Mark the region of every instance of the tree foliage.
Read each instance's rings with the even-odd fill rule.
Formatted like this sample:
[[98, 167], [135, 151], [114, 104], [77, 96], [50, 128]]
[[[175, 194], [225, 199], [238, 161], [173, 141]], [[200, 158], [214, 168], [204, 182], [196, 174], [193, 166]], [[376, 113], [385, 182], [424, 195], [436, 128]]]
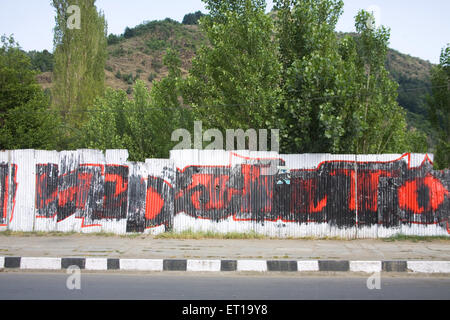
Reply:
[[35, 51], [31, 51], [26, 54], [30, 57], [31, 61], [32, 68], [41, 72], [49, 72], [53, 71], [54, 62], [53, 58], [53, 54], [46, 50], [41, 51], [43, 52]]
[[356, 17], [355, 27], [359, 36], [355, 38], [356, 44], [356, 65], [360, 74], [358, 103], [360, 107], [357, 112], [360, 122], [356, 143], [356, 153], [382, 153], [403, 152], [410, 148], [407, 136], [405, 112], [397, 103], [397, 94], [398, 84], [390, 78], [385, 66], [387, 51], [391, 31], [383, 26], [375, 29], [373, 17], [370, 13], [361, 10]]
[[[64, 121], [68, 127], [74, 128], [75, 132], [80, 129], [87, 118], [87, 110], [93, 103], [95, 98], [102, 95], [104, 91], [104, 71], [107, 55], [106, 48], [107, 42], [106, 38], [107, 27], [104, 15], [96, 10], [95, 0], [53, 0], [52, 3], [56, 11], [56, 25], [54, 31], [54, 53], [55, 61], [53, 77], [54, 85], [52, 92], [53, 104], [56, 110], [60, 111]], [[71, 29], [66, 25], [70, 14], [66, 11], [70, 5], [77, 5], [80, 9], [81, 24], [79, 29]], [[78, 139], [75, 137], [75, 145]]]
[[[102, 149], [127, 148], [133, 161], [153, 157], [168, 157], [170, 149], [177, 143], [170, 140], [173, 130], [184, 128], [193, 131], [194, 120], [202, 120], [204, 129], [215, 128], [223, 132], [227, 129], [281, 129], [281, 153], [377, 153], [426, 152], [426, 136], [413, 128], [408, 131], [404, 110], [398, 105], [397, 84], [385, 68], [390, 32], [386, 27], [374, 28], [372, 14], [361, 10], [355, 18], [356, 35], [339, 37], [334, 29], [343, 10], [342, 0], [275, 0], [275, 12], [266, 15], [266, 2], [262, 0], [203, 0], [210, 14], [204, 15], [199, 12], [185, 16], [184, 24], [198, 22], [208, 41], [196, 54], [186, 77], [182, 77], [182, 64], [174, 46], [166, 50], [163, 62], [167, 75], [157, 82], [151, 74], [152, 86], [151, 92], [139, 78], [116, 71], [116, 77], [127, 82], [129, 86], [127, 91], [109, 89], [104, 93], [104, 72], [107, 42], [117, 43], [125, 39], [153, 32], [169, 38], [178, 22], [168, 19], [162, 22], [146, 22], [134, 28], [127, 27], [123, 35], [106, 37], [106, 22], [103, 14], [97, 11], [94, 0], [52, 0], [56, 13], [54, 68], [53, 107], [62, 117], [62, 126], [66, 129], [58, 140], [63, 148], [85, 147]], [[53, 142], [50, 135], [58, 135], [49, 124], [48, 97], [36, 86], [34, 69], [44, 71], [50, 68], [51, 54], [31, 52], [28, 57], [16, 47], [13, 40], [4, 38], [1, 60], [0, 121], [2, 135], [0, 142], [4, 147], [37, 146], [50, 147]], [[440, 132], [441, 140], [437, 155], [439, 165], [448, 165], [449, 143], [449, 48], [441, 55], [441, 64], [432, 70], [433, 96], [429, 99], [431, 119]], [[67, 7], [74, 4], [81, 8], [81, 29], [69, 29]], [[149, 48], [163, 51], [160, 38], [146, 41]], [[160, 69], [163, 65], [157, 60], [152, 67]], [[59, 117], [53, 118], [59, 129]]]
[[104, 150], [109, 149], [120, 148], [129, 149], [130, 160], [143, 161], [147, 158], [167, 158], [174, 144], [171, 140], [171, 134], [174, 129], [192, 126], [192, 119], [190, 109], [181, 106], [178, 99], [179, 95], [178, 81], [181, 74], [180, 68], [181, 61], [174, 51], [169, 49], [164, 58], [164, 62], [169, 71], [169, 75], [155, 83], [150, 93], [143, 81], [137, 80], [134, 86], [132, 100], [128, 99], [127, 94], [122, 90], [108, 89], [104, 97], [98, 99], [90, 113], [90, 118], [83, 130], [86, 135], [85, 141], [86, 147]]
[[49, 108], [49, 100], [35, 79], [37, 73], [33, 69], [30, 58], [23, 52], [13, 38], [1, 36], [2, 47], [0, 49], [0, 149], [26, 149], [30, 148], [41, 149], [48, 149], [55, 148], [58, 132], [59, 120], [57, 116], [51, 114]]
[[124, 38], [128, 39], [134, 37], [135, 35], [135, 30], [132, 28], [126, 27], [125, 31], [124, 32]]
[[344, 64], [338, 53], [337, 37], [334, 30], [343, 6], [342, 1], [316, 1], [278, 0], [275, 7], [278, 13], [277, 26], [277, 36], [280, 40], [280, 53], [279, 58], [283, 65], [282, 77], [283, 95], [283, 101], [278, 112], [281, 125], [281, 145], [284, 152], [304, 153], [309, 152], [328, 152], [337, 147], [339, 137], [343, 134], [343, 102], [341, 97], [352, 92], [353, 87], [344, 88], [346, 82]]
[[183, 19], [182, 22], [182, 24], [189, 25], [197, 25], [200, 18], [204, 16], [204, 14], [200, 11], [196, 11], [198, 12], [186, 14]]
[[437, 147], [435, 161], [438, 168], [450, 168], [450, 46], [448, 45], [442, 49], [439, 65], [435, 66], [431, 71], [432, 93], [428, 100], [430, 119], [433, 125], [437, 131], [439, 136], [439, 141]]
[[277, 0], [276, 9], [278, 13], [277, 30], [280, 41], [280, 60], [283, 64], [282, 78], [283, 100], [278, 111], [282, 132], [281, 139], [282, 151], [291, 153], [324, 152], [365, 154], [369, 153], [402, 152], [411, 146], [406, 137], [406, 124], [404, 110], [397, 104], [397, 84], [391, 80], [384, 66], [388, 47], [389, 31], [385, 27], [375, 28], [370, 23], [372, 16], [363, 10], [356, 17], [357, 36], [338, 39], [335, 30], [335, 26], [342, 12], [343, 2], [339, 0]]
[[266, 128], [271, 126], [275, 118], [274, 111], [280, 95], [279, 84], [281, 66], [277, 58], [276, 43], [273, 37], [273, 20], [265, 14], [265, 2], [260, 0], [241, 0], [231, 1], [205, 0], [206, 6], [211, 13], [200, 20], [200, 26], [207, 35], [210, 45], [202, 47], [193, 61], [193, 65], [183, 86], [182, 95], [185, 103], [191, 105], [194, 110], [196, 118], [203, 121], [203, 126], [223, 130], [230, 128], [240, 128], [245, 130], [249, 128]]

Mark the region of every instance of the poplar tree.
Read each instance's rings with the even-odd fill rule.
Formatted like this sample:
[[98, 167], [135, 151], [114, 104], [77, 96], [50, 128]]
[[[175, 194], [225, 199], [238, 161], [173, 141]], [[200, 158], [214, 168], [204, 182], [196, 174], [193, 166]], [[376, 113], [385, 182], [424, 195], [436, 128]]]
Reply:
[[338, 153], [377, 154], [390, 152], [395, 153], [410, 151], [410, 142], [406, 134], [407, 130], [404, 110], [397, 103], [397, 83], [391, 79], [385, 67], [385, 63], [389, 40], [389, 31], [386, 27], [374, 28], [372, 14], [361, 10], [355, 18], [356, 36], [339, 39], [336, 34], [335, 27], [342, 12], [343, 4], [342, 0], [277, 0], [275, 7], [277, 11], [277, 36], [280, 42], [280, 59], [283, 65], [282, 78], [283, 100], [278, 111], [281, 127], [281, 144], [283, 153], [323, 153], [327, 152]]
[[[52, 4], [56, 11], [56, 25], [54, 29], [54, 51], [55, 61], [53, 78], [54, 86], [52, 91], [53, 107], [61, 113], [65, 125], [72, 130], [67, 133], [74, 141], [73, 134], [77, 133], [87, 119], [89, 107], [93, 105], [95, 98], [104, 94], [105, 84], [105, 78], [104, 69], [107, 57], [107, 38], [107, 25], [103, 13], [98, 11], [95, 5], [95, 0], [52, 0]], [[79, 10], [79, 16], [74, 12], [67, 11], [72, 6], [77, 6]], [[76, 25], [77, 21], [72, 25], [67, 20], [80, 18], [78, 29]]]
[[390, 30], [383, 26], [376, 28], [373, 21], [373, 16], [368, 12], [361, 10], [355, 18], [355, 26], [358, 35], [355, 39], [356, 45], [356, 70], [358, 70], [359, 86], [359, 95], [357, 101], [359, 108], [356, 112], [359, 120], [359, 127], [355, 144], [357, 153], [385, 153], [410, 151], [407, 134], [406, 115], [405, 110], [398, 104], [397, 97], [398, 83], [391, 79], [385, 65], [390, 35]]
[[343, 2], [339, 0], [275, 0], [277, 34], [280, 44], [279, 58], [283, 65], [282, 76], [283, 100], [278, 110], [278, 116], [281, 128], [281, 147], [283, 152], [291, 153], [324, 152], [331, 152], [338, 149], [339, 139], [344, 133], [344, 127], [343, 110], [347, 103], [341, 98], [352, 93], [353, 89], [347, 81], [345, 72], [348, 68], [344, 64], [338, 52], [338, 40], [335, 31], [335, 27], [342, 12]]
[[229, 128], [254, 129], [271, 127], [274, 108], [278, 103], [279, 97], [279, 78], [281, 66], [277, 58], [277, 49], [276, 42], [273, 36], [273, 20], [265, 13], [266, 3], [262, 0], [237, 0], [233, 1], [211, 0], [203, 0], [210, 14], [200, 19], [200, 26], [207, 36], [210, 45], [203, 47], [195, 57], [183, 88], [183, 99], [185, 103], [192, 106], [197, 117], [204, 122], [204, 127], [215, 128], [222, 130]]

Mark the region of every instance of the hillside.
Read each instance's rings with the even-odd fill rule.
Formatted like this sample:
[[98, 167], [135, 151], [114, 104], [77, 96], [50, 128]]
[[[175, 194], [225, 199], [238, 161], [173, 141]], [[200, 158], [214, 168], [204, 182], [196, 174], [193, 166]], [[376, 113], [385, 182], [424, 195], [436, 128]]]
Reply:
[[390, 48], [387, 58], [386, 66], [395, 81], [399, 83], [398, 96], [398, 101], [400, 105], [406, 109], [408, 123], [412, 126], [419, 129], [427, 134], [430, 139], [429, 143], [433, 145], [434, 136], [435, 132], [431, 129], [431, 125], [427, 119], [426, 95], [431, 93], [430, 71], [433, 65], [430, 62], [404, 54]]
[[183, 74], [187, 74], [196, 51], [206, 42], [204, 35], [200, 32], [197, 25], [184, 25], [169, 19], [162, 21], [154, 21], [142, 24], [133, 29], [132, 35], [127, 38], [123, 36], [115, 38], [110, 36], [109, 41], [111, 44], [108, 46], [109, 58], [106, 65], [106, 84], [111, 87], [127, 90], [133, 83], [138, 78], [147, 82], [149, 89], [153, 80], [157, 80], [163, 77], [167, 74], [167, 70], [162, 61], [166, 50], [169, 47], [174, 49], [180, 56], [182, 63], [181, 69]]
[[[126, 33], [120, 36], [110, 35], [108, 39], [108, 58], [105, 69], [105, 78], [106, 86], [116, 89], [128, 90], [133, 84], [136, 79], [140, 79], [146, 82], [149, 89], [151, 88], [153, 80], [158, 80], [167, 75], [167, 69], [162, 63], [165, 52], [168, 47], [174, 48], [179, 55], [182, 62], [181, 70], [184, 75], [187, 74], [196, 51], [207, 42], [204, 36], [199, 30], [198, 25], [184, 25], [170, 19], [161, 21], [155, 21], [143, 23], [132, 29], [127, 28], [129, 34]], [[38, 75], [38, 82], [42, 85], [44, 89], [51, 87], [51, 72], [47, 71]]]
[[[146, 82], [150, 90], [153, 80], [159, 80], [167, 74], [167, 70], [163, 65], [162, 61], [166, 48], [171, 47], [177, 51], [182, 61], [182, 73], [186, 75], [197, 50], [203, 45], [207, 44], [207, 40], [197, 25], [185, 25], [170, 19], [160, 21], [145, 22], [133, 28], [127, 28], [122, 36], [108, 35], [108, 49], [109, 57], [105, 68], [106, 80], [106, 85], [115, 89], [122, 89], [131, 93], [131, 88], [134, 82], [138, 78]], [[406, 109], [408, 117], [408, 123], [412, 126], [421, 130], [431, 137], [433, 133], [426, 118], [425, 95], [430, 92], [430, 80], [429, 75], [432, 64], [427, 61], [390, 49], [387, 56], [386, 66], [393, 78], [399, 83], [398, 98], [399, 104]], [[38, 80], [45, 89], [51, 87], [51, 72], [44, 72], [38, 76]]]

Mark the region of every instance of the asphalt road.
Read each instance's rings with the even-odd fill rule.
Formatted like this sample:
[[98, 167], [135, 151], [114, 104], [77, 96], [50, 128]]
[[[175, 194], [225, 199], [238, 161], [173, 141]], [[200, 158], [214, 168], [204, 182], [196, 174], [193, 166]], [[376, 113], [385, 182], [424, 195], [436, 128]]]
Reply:
[[[79, 281], [80, 289], [68, 290], [67, 281], [70, 275], [65, 273], [36, 273], [2, 272], [0, 276], [0, 300], [15, 300], [19, 299], [30, 300], [70, 300], [127, 299], [140, 300], [144, 299], [158, 300], [317, 300], [351, 299], [368, 300], [398, 299], [403, 300], [450, 299], [450, 277], [417, 277], [395, 277], [381, 275], [380, 288], [369, 290], [367, 286], [367, 277], [361, 276], [329, 276], [305, 277], [285, 275], [266, 275], [262, 276], [237, 274], [231, 275], [225, 274], [218, 275], [183, 273], [173, 273], [169, 274], [155, 273], [128, 274], [124, 273], [107, 274], [103, 273], [82, 273]], [[69, 281], [72, 287], [76, 287], [77, 281]]]

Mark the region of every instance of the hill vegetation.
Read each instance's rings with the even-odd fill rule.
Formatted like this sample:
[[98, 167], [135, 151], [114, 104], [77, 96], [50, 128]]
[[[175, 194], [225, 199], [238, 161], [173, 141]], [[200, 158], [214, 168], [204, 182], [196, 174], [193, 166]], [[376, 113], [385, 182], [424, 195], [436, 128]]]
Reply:
[[[177, 52], [181, 60], [181, 71], [183, 76], [187, 75], [193, 59], [197, 52], [203, 45], [207, 45], [208, 40], [197, 24], [201, 14], [197, 12], [186, 15], [183, 24], [168, 18], [161, 21], [144, 22], [132, 28], [127, 27], [122, 35], [109, 34], [108, 39], [108, 57], [105, 73], [105, 83], [107, 87], [124, 90], [131, 96], [133, 83], [138, 79], [142, 80], [150, 90], [154, 80], [159, 80], [168, 75], [167, 68], [162, 61], [167, 49], [171, 48]], [[428, 138], [428, 144], [431, 150], [434, 144], [435, 136], [427, 117], [426, 96], [431, 93], [430, 71], [433, 65], [429, 62], [416, 57], [401, 53], [393, 49], [389, 49], [386, 61], [386, 67], [393, 79], [399, 84], [398, 93], [398, 102], [406, 111], [409, 126], [425, 133]], [[33, 68], [39, 71], [38, 81], [44, 89], [51, 87], [53, 65], [52, 54], [45, 50], [41, 52], [28, 52]], [[348, 34], [340, 33], [338, 37], [343, 37]]]
[[[203, 0], [209, 15], [198, 12], [186, 15], [182, 23], [169, 19], [143, 22], [135, 27], [126, 27], [121, 35], [108, 34], [106, 17], [95, 5], [95, 0], [77, 0], [77, 8], [67, 21], [67, 15], [72, 9], [71, 0], [51, 0], [56, 12], [54, 35], [54, 52], [24, 52], [12, 37], [2, 37], [0, 52], [0, 79], [4, 82], [0, 89], [0, 139], [4, 149], [45, 149], [70, 150], [87, 148], [94, 149], [128, 149], [130, 161], [142, 161], [149, 158], [167, 158], [172, 148], [224, 149], [223, 136], [235, 131], [243, 133], [250, 139], [227, 139], [226, 149], [268, 150], [290, 153], [376, 154], [415, 152], [432, 152], [436, 154], [434, 167], [442, 169], [450, 166], [450, 124], [449, 109], [450, 47], [443, 49], [439, 65], [433, 66], [428, 62], [389, 49], [390, 29], [384, 26], [376, 27], [372, 14], [361, 9], [355, 17], [355, 33], [336, 33], [336, 25], [343, 12], [343, 0], [274, 0], [274, 11], [267, 15], [265, 0]], [[266, 146], [253, 140], [258, 129], [276, 129]], [[203, 133], [203, 139], [190, 139], [198, 127]]]

